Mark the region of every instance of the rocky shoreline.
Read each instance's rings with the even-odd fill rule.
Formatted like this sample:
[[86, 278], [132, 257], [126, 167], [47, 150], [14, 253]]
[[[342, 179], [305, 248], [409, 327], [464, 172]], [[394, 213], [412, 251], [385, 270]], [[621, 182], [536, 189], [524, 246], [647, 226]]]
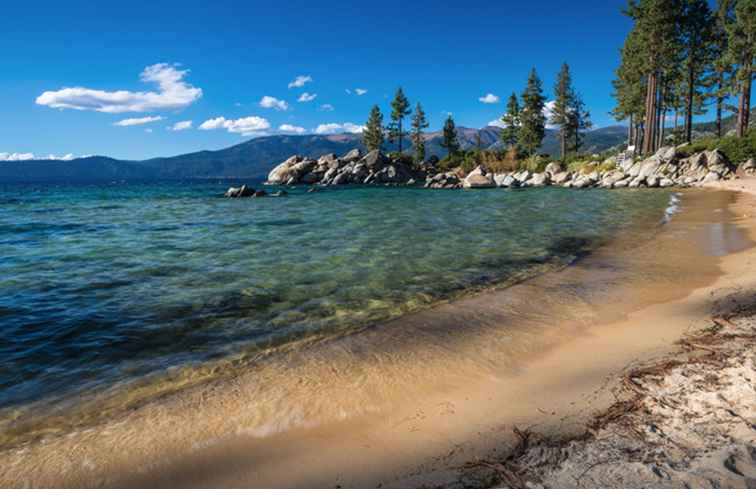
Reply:
[[[617, 189], [621, 188], [692, 187], [735, 178], [756, 172], [756, 162], [752, 159], [741, 163], [732, 162], [719, 150], [707, 151], [686, 155], [677, 147], [663, 147], [649, 158], [638, 160], [625, 153], [600, 161], [589, 162], [578, 170], [570, 170], [557, 161], [548, 164], [542, 172], [533, 172], [526, 169], [497, 173], [481, 165], [466, 174], [460, 167], [446, 172], [437, 168], [438, 159], [432, 159], [419, 164], [411, 164], [404, 158], [390, 157], [378, 151], [372, 151], [364, 155], [357, 148], [338, 158], [335, 154], [326, 154], [317, 159], [294, 155], [278, 165], [269, 173], [266, 185], [287, 185], [337, 186], [350, 184], [361, 185], [395, 185], [418, 186], [432, 189], [519, 188], [553, 186], [582, 189], [587, 188]], [[265, 192], [230, 188], [227, 197], [239, 197], [264, 196]]]

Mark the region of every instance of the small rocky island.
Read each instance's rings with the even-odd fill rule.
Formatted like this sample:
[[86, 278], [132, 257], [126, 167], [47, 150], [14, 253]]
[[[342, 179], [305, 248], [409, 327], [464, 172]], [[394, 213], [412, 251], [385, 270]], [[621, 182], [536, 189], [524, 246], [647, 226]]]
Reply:
[[[266, 185], [287, 185], [336, 186], [349, 184], [362, 185], [393, 185], [420, 186], [431, 189], [484, 188], [517, 188], [555, 186], [580, 189], [589, 188], [617, 189], [624, 188], [689, 187], [734, 178], [739, 174], [750, 174], [756, 171], [756, 162], [752, 159], [742, 162], [730, 162], [720, 150], [704, 151], [689, 155], [681, 152], [678, 147], [668, 146], [660, 149], [653, 155], [645, 159], [637, 159], [627, 153], [621, 153], [601, 161], [588, 162], [579, 169], [570, 170], [558, 161], [550, 162], [541, 173], [523, 169], [506, 172], [495, 172], [481, 165], [466, 173], [461, 167], [446, 171], [438, 169], [438, 159], [432, 158], [419, 164], [408, 164], [405, 159], [388, 156], [377, 150], [364, 154], [357, 148], [340, 157], [333, 154], [326, 154], [317, 159], [294, 155], [278, 165], [269, 173]], [[264, 191], [244, 187], [228, 189], [226, 197], [259, 197], [269, 195]]]

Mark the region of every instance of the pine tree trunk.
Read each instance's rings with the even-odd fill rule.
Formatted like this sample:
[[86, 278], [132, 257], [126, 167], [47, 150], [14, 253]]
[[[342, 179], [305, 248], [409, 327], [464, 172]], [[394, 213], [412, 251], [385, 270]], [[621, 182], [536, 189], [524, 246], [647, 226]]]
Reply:
[[644, 127], [643, 144], [643, 148], [642, 153], [647, 154], [653, 152], [654, 140], [654, 133], [656, 113], [656, 98], [657, 74], [654, 72], [649, 75], [647, 86], [646, 103], [646, 114]]
[[751, 81], [752, 75], [749, 73], [746, 79], [742, 84], [742, 89], [740, 94], [739, 103], [738, 117], [737, 136], [743, 138], [746, 134], [748, 129], [750, 114]]
[[566, 153], [567, 137], [564, 129], [563, 127], [560, 131], [560, 148], [561, 158], [563, 162], [565, 161], [566, 157]]
[[654, 151], [658, 150], [661, 144], [662, 132], [661, 128], [663, 93], [663, 86], [657, 90], [657, 94], [656, 107], [657, 107], [656, 114], [655, 126]]
[[716, 125], [717, 137], [720, 138], [722, 137], [722, 111], [724, 99], [721, 95], [723, 90], [723, 75], [720, 71], [718, 82], [718, 92], [716, 104]]
[[403, 120], [399, 119], [398, 124], [398, 128], [399, 132], [398, 137], [398, 149], [400, 156], [402, 152], [402, 141], [403, 137], [402, 126], [402, 121]]
[[633, 146], [634, 143], [633, 138], [634, 134], [633, 133], [633, 116], [634, 115], [630, 114], [628, 130], [628, 140], [627, 145], [628, 147]]
[[685, 139], [688, 144], [692, 141], [692, 127], [693, 107], [694, 89], [695, 91], [694, 82], [693, 60], [689, 60], [688, 79], [688, 92], [686, 96], [686, 130]]

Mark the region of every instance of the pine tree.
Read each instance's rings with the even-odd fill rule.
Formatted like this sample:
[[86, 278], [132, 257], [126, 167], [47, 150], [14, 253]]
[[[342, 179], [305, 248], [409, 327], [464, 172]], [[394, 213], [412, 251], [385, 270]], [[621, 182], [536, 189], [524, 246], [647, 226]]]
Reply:
[[560, 151], [562, 162], [567, 158], [568, 139], [573, 131], [578, 131], [573, 127], [575, 122], [571, 116], [571, 112], [574, 106], [574, 100], [575, 96], [572, 84], [570, 72], [568, 64], [564, 62], [558, 75], [554, 90], [555, 99], [550, 120], [550, 123], [559, 126], [560, 146]]
[[521, 123], [518, 135], [518, 142], [519, 146], [526, 155], [534, 155], [540, 147], [545, 134], [546, 118], [543, 113], [545, 98], [542, 91], [542, 83], [534, 67], [531, 72], [525, 89], [522, 95], [523, 106], [520, 117]]
[[405, 134], [403, 130], [403, 118], [411, 113], [410, 104], [401, 87], [399, 87], [391, 104], [392, 109], [391, 116], [392, 123], [390, 126], [389, 135], [390, 141], [398, 141], [398, 150], [400, 154], [402, 151], [402, 146], [403, 138]]
[[507, 149], [511, 148], [516, 146], [518, 141], [518, 135], [520, 123], [520, 112], [521, 112], [518, 99], [516, 93], [512, 93], [509, 98], [506, 112], [501, 119], [504, 125], [500, 134], [500, 139]]
[[628, 120], [628, 146], [639, 147], [642, 137], [641, 130], [645, 114], [645, 103], [646, 89], [643, 68], [643, 61], [640, 55], [640, 39], [637, 30], [633, 30], [626, 39], [621, 51], [621, 62], [619, 67], [616, 71], [617, 78], [612, 82], [614, 89], [613, 95], [617, 103], [612, 113], [616, 120]]
[[734, 22], [728, 27], [729, 41], [728, 51], [730, 59], [737, 64], [736, 81], [739, 90], [738, 109], [737, 132], [738, 137], [744, 137], [749, 127], [751, 87], [754, 74], [754, 56], [756, 56], [756, 1], [750, 0], [741, 0], [736, 3]]
[[455, 124], [452, 115], [448, 115], [443, 128], [441, 146], [448, 150], [448, 156], [451, 157], [457, 153], [459, 149], [459, 144]]
[[381, 150], [384, 142], [383, 121], [383, 116], [378, 106], [374, 105], [371, 111], [363, 133], [363, 141], [368, 151]]
[[632, 34], [638, 50], [636, 54], [641, 62], [642, 72], [645, 79], [645, 98], [643, 146], [643, 154], [655, 151], [659, 141], [660, 114], [659, 101], [663, 86], [662, 75], [677, 61], [679, 54], [679, 40], [677, 19], [681, 16], [679, 0], [630, 0], [628, 8], [625, 13], [635, 21]]
[[418, 102], [415, 109], [414, 115], [412, 119], [412, 133], [411, 137], [414, 148], [414, 160], [419, 163], [425, 160], [426, 153], [425, 142], [423, 135], [423, 130], [429, 127], [425, 114], [419, 102]]
[[587, 110], [580, 94], [574, 92], [572, 99], [571, 104], [568, 110], [568, 133], [571, 134], [573, 140], [571, 149], [578, 154], [582, 145], [585, 130], [590, 130], [593, 126], [590, 116], [590, 112]]
[[685, 86], [685, 126], [686, 130], [685, 138], [688, 143], [692, 141], [692, 122], [694, 113], [702, 111], [703, 101], [703, 95], [699, 90], [704, 84], [703, 75], [708, 72], [714, 60], [713, 43], [714, 33], [712, 29], [714, 23], [710, 9], [706, 0], [682, 0], [682, 14], [679, 20], [682, 50], [680, 54], [683, 61], [684, 82]]
[[713, 40], [712, 47], [713, 65], [710, 73], [706, 80], [706, 85], [711, 91], [711, 96], [715, 99], [716, 109], [716, 127], [717, 137], [723, 137], [722, 124], [723, 113], [726, 108], [726, 101], [732, 91], [732, 78], [734, 74], [734, 66], [728, 54], [729, 37], [728, 30], [734, 19], [734, 12], [735, 0], [718, 0], [712, 35]]

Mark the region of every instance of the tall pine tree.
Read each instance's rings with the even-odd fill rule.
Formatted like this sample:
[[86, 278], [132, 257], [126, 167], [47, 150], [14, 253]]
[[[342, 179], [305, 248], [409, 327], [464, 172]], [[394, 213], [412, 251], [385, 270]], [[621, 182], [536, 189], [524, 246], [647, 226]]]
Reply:
[[558, 75], [554, 90], [554, 104], [551, 112], [550, 123], [559, 127], [560, 149], [560, 153], [562, 161], [566, 160], [568, 148], [568, 140], [573, 130], [572, 125], [571, 114], [574, 104], [574, 92], [569, 67], [567, 63], [564, 62]]
[[420, 103], [418, 102], [415, 109], [414, 115], [412, 119], [412, 132], [411, 137], [414, 148], [414, 158], [415, 162], [419, 163], [425, 160], [426, 153], [425, 142], [423, 135], [423, 130], [429, 126], [424, 112]]
[[737, 133], [738, 137], [744, 137], [749, 127], [751, 89], [754, 72], [754, 58], [756, 54], [756, 0], [739, 0], [735, 7], [735, 20], [729, 27], [729, 57], [739, 66], [736, 75], [736, 81], [739, 93], [738, 98], [738, 108]]
[[707, 0], [682, 0], [682, 14], [679, 19], [682, 52], [685, 93], [685, 130], [685, 140], [690, 143], [692, 139], [692, 123], [694, 113], [701, 112], [703, 104], [703, 95], [699, 90], [704, 84], [703, 75], [709, 71], [714, 58], [713, 45], [713, 19]]
[[364, 144], [369, 151], [378, 150], [382, 150], [384, 140], [383, 123], [383, 116], [378, 105], [374, 105], [371, 111], [365, 128], [362, 135]]
[[518, 132], [518, 145], [527, 156], [535, 154], [541, 146], [545, 133], [546, 118], [543, 112], [545, 101], [542, 89], [542, 83], [534, 67], [530, 73], [526, 87], [522, 95], [523, 106], [520, 117], [520, 128]]
[[710, 89], [711, 97], [715, 99], [716, 113], [716, 127], [717, 137], [722, 137], [723, 133], [722, 123], [723, 113], [726, 108], [726, 101], [732, 91], [732, 79], [734, 72], [733, 62], [728, 55], [729, 37], [728, 30], [734, 19], [735, 0], [718, 0], [712, 34], [713, 40], [712, 46], [713, 64], [712, 69], [706, 80], [706, 85]]
[[645, 103], [646, 89], [640, 45], [640, 37], [637, 30], [633, 30], [626, 39], [621, 51], [621, 61], [616, 73], [617, 78], [612, 82], [614, 89], [613, 95], [617, 103], [611, 114], [619, 121], [628, 120], [628, 146], [634, 146], [637, 150], [642, 141], [642, 129], [645, 116]]
[[457, 137], [456, 127], [451, 114], [446, 118], [442, 133], [442, 140], [440, 144], [443, 148], [447, 149], [448, 155], [450, 157], [454, 156], [458, 151], [460, 146]]
[[568, 130], [572, 137], [571, 150], [578, 154], [582, 145], [585, 130], [590, 130], [593, 126], [590, 116], [590, 112], [587, 110], [580, 94], [574, 93], [572, 98], [571, 105], [568, 112]]
[[389, 130], [389, 137], [391, 141], [398, 141], [398, 151], [401, 153], [403, 149], [403, 138], [405, 134], [403, 130], [403, 118], [411, 113], [410, 104], [401, 87], [399, 87], [391, 104], [392, 109], [391, 116], [392, 123]]
[[637, 43], [638, 53], [645, 79], [645, 112], [643, 143], [643, 153], [649, 153], [655, 151], [659, 142], [659, 124], [660, 120], [659, 99], [663, 86], [662, 76], [669, 67], [674, 65], [679, 52], [679, 41], [677, 20], [680, 16], [679, 0], [630, 0], [628, 9], [624, 12], [634, 20], [633, 35]]
[[506, 113], [502, 116], [501, 120], [504, 126], [501, 131], [500, 136], [501, 141], [507, 149], [512, 148], [517, 146], [520, 121], [520, 113], [521, 111], [516, 93], [512, 93], [508, 100]]

